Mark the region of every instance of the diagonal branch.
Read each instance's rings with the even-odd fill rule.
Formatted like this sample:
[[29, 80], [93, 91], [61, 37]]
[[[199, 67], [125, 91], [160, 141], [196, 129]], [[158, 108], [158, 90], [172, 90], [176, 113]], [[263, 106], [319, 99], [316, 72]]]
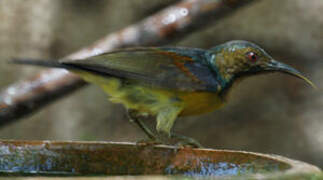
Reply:
[[[119, 31], [106, 36], [89, 46], [82, 49], [66, 57], [70, 59], [81, 59], [85, 58], [118, 48], [133, 46], [142, 46], [161, 45], [166, 44], [171, 41], [182, 37], [217, 20], [225, 15], [246, 4], [257, 0], [184, 0], [169, 7], [143, 20], [136, 24], [131, 25]], [[51, 102], [86, 85], [86, 83], [78, 77], [65, 70], [57, 69], [50, 69], [41, 72], [33, 77], [11, 85], [5, 89], [0, 94], [0, 125], [6, 124], [31, 113]]]

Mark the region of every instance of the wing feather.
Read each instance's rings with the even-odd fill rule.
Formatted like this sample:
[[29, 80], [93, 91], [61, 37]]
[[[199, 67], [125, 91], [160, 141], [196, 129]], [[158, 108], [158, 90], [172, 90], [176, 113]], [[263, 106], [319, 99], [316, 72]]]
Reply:
[[143, 85], [164, 88], [175, 89], [189, 91], [217, 91], [219, 84], [216, 77], [218, 75], [210, 69], [207, 63], [207, 60], [210, 56], [209, 52], [201, 49], [187, 48], [136, 48], [108, 53], [96, 56], [83, 60], [64, 60], [60, 61], [62, 64], [85, 70], [103, 75], [116, 77], [124, 79], [128, 81], [142, 83]]

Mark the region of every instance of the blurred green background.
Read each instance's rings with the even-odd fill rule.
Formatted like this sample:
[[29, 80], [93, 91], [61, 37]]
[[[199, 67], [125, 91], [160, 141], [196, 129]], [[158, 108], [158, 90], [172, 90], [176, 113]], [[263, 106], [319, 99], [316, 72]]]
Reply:
[[[277, 154], [308, 162], [323, 168], [323, 96], [322, 92], [323, 70], [323, 0], [272, 0], [268, 1], [263, 0], [244, 8], [216, 23], [208, 22], [212, 25], [169, 45], [208, 48], [229, 40], [240, 39], [252, 41], [262, 46], [275, 58], [296, 67], [316, 83], [319, 89], [315, 91], [300, 80], [281, 74], [262, 75], [246, 79], [235, 87], [231, 94], [228, 105], [223, 108], [212, 113], [201, 116], [177, 119], [174, 131], [196, 138], [205, 146], [210, 148], [243, 150]], [[80, 48], [89, 44], [110, 32], [116, 31], [140, 20], [177, 0], [134, 0], [130, 1], [122, 0], [103, 0], [99, 1], [91, 0], [24, 0], [0, 0], [0, 89], [4, 88], [11, 83], [30, 76], [38, 72], [40, 68], [17, 66], [6, 64], [9, 57], [60, 58]], [[55, 102], [31, 116], [0, 129], [0, 138], [5, 139], [50, 140], [96, 140], [119, 141], [135, 141], [145, 137], [143, 133], [128, 121], [124, 108], [120, 105], [112, 104], [107, 100], [106, 96], [98, 87], [89, 86]]]

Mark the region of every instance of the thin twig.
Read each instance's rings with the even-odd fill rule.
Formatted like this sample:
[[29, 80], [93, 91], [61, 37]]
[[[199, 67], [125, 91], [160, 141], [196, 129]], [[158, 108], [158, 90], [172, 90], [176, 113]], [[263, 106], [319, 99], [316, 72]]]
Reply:
[[[117, 32], [108, 35], [93, 44], [70, 55], [64, 58], [75, 59], [82, 59], [118, 48], [133, 46], [142, 46], [161, 45], [166, 44], [171, 41], [182, 37], [190, 33], [207, 25], [215, 22], [220, 18], [245, 4], [252, 2], [257, 0], [184, 0], [174, 5], [170, 6], [159, 12], [147, 18], [136, 24], [131, 25]], [[78, 77], [65, 70], [55, 69], [52, 69], [43, 71], [31, 78], [16, 83], [11, 85], [2, 91], [0, 95], [0, 125], [4, 125], [33, 112], [47, 104], [71, 92], [84, 86], [86, 83]]]

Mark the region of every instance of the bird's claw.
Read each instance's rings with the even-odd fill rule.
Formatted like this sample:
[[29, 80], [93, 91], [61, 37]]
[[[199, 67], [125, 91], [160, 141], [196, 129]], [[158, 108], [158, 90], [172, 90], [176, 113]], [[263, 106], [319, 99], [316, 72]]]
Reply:
[[177, 141], [176, 146], [183, 148], [189, 147], [196, 148], [203, 148], [203, 146], [196, 140], [192, 138], [181, 135], [175, 134], [171, 134], [171, 138], [173, 138], [178, 139], [178, 143]]
[[140, 146], [151, 146], [163, 144], [168, 145], [172, 145], [178, 147], [179, 149], [186, 148], [201, 148], [203, 147], [199, 142], [192, 138], [176, 134], [171, 134], [171, 136], [167, 138], [163, 137], [155, 138], [151, 139], [145, 139], [137, 141], [136, 144]]
[[160, 140], [154, 139], [143, 139], [138, 141], [137, 140], [136, 145], [143, 146], [152, 146], [156, 145], [163, 144]]

